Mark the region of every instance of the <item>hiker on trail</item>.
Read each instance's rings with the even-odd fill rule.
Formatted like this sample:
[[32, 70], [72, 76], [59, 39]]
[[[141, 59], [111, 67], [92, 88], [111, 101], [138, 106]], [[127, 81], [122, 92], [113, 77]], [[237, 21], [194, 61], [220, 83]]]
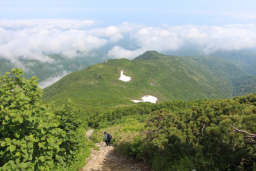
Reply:
[[107, 146], [111, 145], [110, 144], [110, 143], [112, 136], [110, 134], [105, 131], [104, 134], [104, 140]]

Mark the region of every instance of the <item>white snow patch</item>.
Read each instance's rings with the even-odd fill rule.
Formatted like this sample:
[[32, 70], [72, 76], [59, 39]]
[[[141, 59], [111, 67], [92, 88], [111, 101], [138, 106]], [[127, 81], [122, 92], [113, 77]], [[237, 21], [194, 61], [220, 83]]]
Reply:
[[130, 82], [132, 78], [126, 75], [125, 75], [123, 70], [121, 70], [119, 80], [120, 80], [124, 82]]
[[130, 100], [133, 101], [135, 103], [139, 103], [143, 101], [141, 100]]
[[145, 95], [147, 96], [144, 96], [140, 99], [142, 100], [131, 100], [132, 102], [137, 103], [144, 102], [148, 102], [156, 104], [158, 100], [158, 98], [150, 95]]

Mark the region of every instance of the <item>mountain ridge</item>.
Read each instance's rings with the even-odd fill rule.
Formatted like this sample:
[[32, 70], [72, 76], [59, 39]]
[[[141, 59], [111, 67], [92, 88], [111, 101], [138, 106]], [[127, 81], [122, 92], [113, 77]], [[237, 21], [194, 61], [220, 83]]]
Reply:
[[[130, 100], [138, 99], [146, 95], [151, 95], [157, 97], [160, 102], [171, 100], [185, 100], [214, 98], [226, 98], [232, 96], [232, 83], [231, 79], [218, 75], [206, 65], [199, 62], [192, 58], [173, 56], [169, 56], [161, 54], [155, 51], [148, 51], [133, 60], [123, 59], [111, 59], [106, 62], [90, 66], [87, 68], [80, 71], [69, 74], [59, 81], [48, 88], [44, 89], [44, 100], [49, 103], [63, 104], [69, 97], [76, 104], [83, 108], [106, 108], [125, 105], [130, 105], [134, 103]], [[124, 73], [133, 79], [129, 82], [123, 82], [118, 80], [121, 70], [124, 70]]]

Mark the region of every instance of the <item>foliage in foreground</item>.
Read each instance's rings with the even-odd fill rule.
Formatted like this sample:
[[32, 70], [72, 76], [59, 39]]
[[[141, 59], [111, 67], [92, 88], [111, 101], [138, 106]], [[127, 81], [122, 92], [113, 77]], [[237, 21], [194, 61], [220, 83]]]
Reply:
[[41, 100], [42, 92], [38, 87], [36, 78], [32, 78], [28, 80], [23, 77], [23, 71], [16, 69], [14, 69], [0, 78], [0, 170], [51, 170], [58, 167], [68, 167], [74, 159], [75, 156], [81, 146], [81, 138], [78, 132], [80, 128], [80, 124], [76, 118], [75, 111], [69, 105], [54, 111], [42, 104]]

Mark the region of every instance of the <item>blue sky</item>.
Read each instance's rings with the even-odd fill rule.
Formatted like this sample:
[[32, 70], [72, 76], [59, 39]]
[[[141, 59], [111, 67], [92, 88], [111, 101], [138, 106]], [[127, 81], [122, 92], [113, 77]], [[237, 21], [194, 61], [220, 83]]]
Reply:
[[174, 1], [168, 0], [150, 0], [131, 0], [127, 1], [117, 0], [106, 0], [108, 1], [100, 0], [7, 0], [9, 1], [0, 0], [0, 19], [47, 19], [51, 18], [58, 19], [90, 19], [106, 25], [115, 24], [126, 22], [149, 25], [183, 25], [187, 24], [198, 25], [215, 25], [238, 24], [256, 23], [256, 0], [178, 0]]

